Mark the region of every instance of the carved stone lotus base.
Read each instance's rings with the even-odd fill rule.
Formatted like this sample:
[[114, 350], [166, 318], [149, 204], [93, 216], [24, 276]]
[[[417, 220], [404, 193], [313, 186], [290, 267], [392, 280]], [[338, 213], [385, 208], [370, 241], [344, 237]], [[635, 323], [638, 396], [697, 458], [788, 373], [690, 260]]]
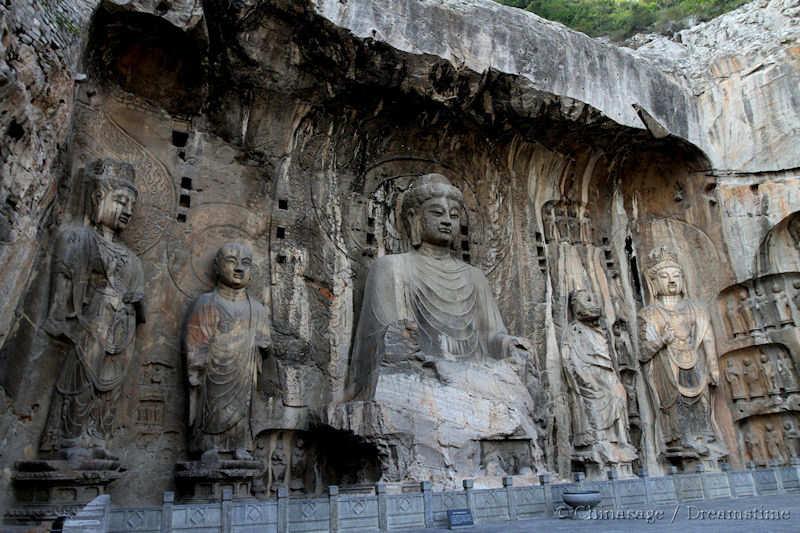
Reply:
[[517, 367], [510, 361], [454, 361], [436, 360], [434, 369], [426, 368], [427, 372], [381, 367], [374, 394], [369, 400], [345, 402], [329, 411], [330, 424], [340, 430], [352, 432], [386, 453], [381, 453], [383, 478], [388, 481], [429, 480], [444, 486], [457, 486], [461, 479], [482, 476], [516, 475], [540, 470], [541, 456], [537, 444], [537, 427], [532, 423], [535, 406], [529, 390], [517, 373]]
[[194, 461], [180, 462], [176, 464], [175, 476], [180, 498], [185, 501], [205, 501], [222, 499], [224, 489], [230, 489], [233, 498], [241, 498], [260, 497], [264, 496], [265, 491], [263, 479], [264, 471], [264, 466], [262, 462], [257, 460], [223, 460], [214, 462]]
[[97, 496], [105, 494], [107, 486], [123, 474], [118, 460], [100, 459], [86, 459], [74, 461], [59, 459], [22, 461], [16, 463], [13, 478], [15, 493], [18, 504], [5, 515], [8, 520], [25, 523], [52, 520], [61, 516], [72, 516]]

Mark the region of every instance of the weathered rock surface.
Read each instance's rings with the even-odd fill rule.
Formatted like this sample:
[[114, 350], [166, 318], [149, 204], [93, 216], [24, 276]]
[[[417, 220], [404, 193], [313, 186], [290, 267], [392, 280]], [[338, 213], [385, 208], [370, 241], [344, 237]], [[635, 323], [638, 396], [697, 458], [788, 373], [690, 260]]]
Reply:
[[[222, 243], [241, 240], [253, 246], [253, 294], [270, 315], [273, 343], [253, 400], [254, 457], [266, 466], [261, 480], [268, 495], [284, 486], [297, 493], [321, 493], [327, 484], [347, 485], [431, 475], [412, 468], [397, 476], [397, 457], [408, 457], [416, 423], [436, 428], [420, 445], [449, 470], [436, 480], [451, 487], [470, 476], [495, 484], [502, 473], [530, 474], [534, 467], [570, 476], [574, 444], [561, 349], [569, 322], [568, 295], [579, 288], [596, 294], [603, 319], [598, 326], [629, 394], [627, 405], [638, 407], [637, 464], [656, 472], [670, 461], [657, 453], [653, 402], [636, 369], [641, 354], [638, 312], [657, 297], [645, 287], [643, 258], [661, 245], [673, 249], [683, 270], [686, 298], [708, 306], [722, 377], [709, 393], [731, 463], [789, 460], [797, 437], [800, 303], [797, 132], [800, 109], [796, 1], [754, 2], [727, 16], [631, 51], [601, 43], [535, 16], [485, 0], [293, 0], [174, 2], [99, 0], [36, 2], [0, 2], [0, 258], [5, 304], [0, 312], [0, 376], [6, 408], [0, 420], [2, 485], [10, 486], [15, 461], [39, 460], [41, 436], [65, 352], [42, 327], [51, 300], [51, 250], [61, 226], [84, 223], [81, 168], [103, 156], [133, 163], [140, 196], [123, 240], [142, 262], [149, 317], [137, 330], [136, 351], [114, 415], [110, 450], [128, 470], [108, 488], [116, 505], [160, 502], [160, 491], [175, 488], [175, 465], [188, 461], [188, 394], [180, 338], [189, 303], [212, 286], [211, 258]], [[529, 339], [543, 387], [513, 394], [522, 409], [497, 413], [489, 403], [518, 386], [506, 368], [456, 366], [450, 385], [432, 377], [384, 377], [383, 390], [396, 394], [384, 416], [357, 417], [345, 390], [367, 273], [377, 257], [408, 251], [399, 212], [411, 176], [433, 172], [447, 174], [464, 193], [464, 209], [453, 256], [483, 271], [510, 334]], [[413, 389], [432, 402], [403, 405]], [[13, 508], [13, 492], [4, 489], [0, 509]], [[474, 412], [454, 400], [489, 402]], [[529, 457], [516, 448], [535, 433]], [[493, 442], [460, 446], [480, 433]]]

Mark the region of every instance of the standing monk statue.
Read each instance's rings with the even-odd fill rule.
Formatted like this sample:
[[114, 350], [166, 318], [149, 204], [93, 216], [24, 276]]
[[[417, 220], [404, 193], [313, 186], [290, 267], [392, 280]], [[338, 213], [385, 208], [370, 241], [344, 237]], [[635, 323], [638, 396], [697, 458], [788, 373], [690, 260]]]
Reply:
[[119, 240], [119, 234], [131, 220], [138, 192], [134, 184], [134, 168], [128, 163], [106, 159], [94, 161], [85, 170], [88, 188], [89, 224], [69, 226], [60, 232], [53, 251], [49, 310], [44, 328], [50, 335], [68, 344], [59, 376], [42, 444], [42, 449], [59, 452], [67, 459], [113, 459], [107, 448], [124, 382], [132, 360], [137, 323], [144, 322], [143, 300], [144, 282], [141, 262], [134, 252]]
[[600, 325], [601, 309], [590, 291], [579, 289], [570, 293], [569, 302], [572, 319], [566, 330], [562, 353], [565, 378], [570, 394], [570, 406], [572, 413], [572, 440], [574, 449], [572, 457], [574, 462], [588, 463], [592, 474], [604, 473], [607, 466], [630, 465], [636, 458], [636, 450], [629, 444], [628, 433], [627, 394], [613, 363], [607, 337]]
[[651, 263], [646, 273], [648, 287], [654, 302], [640, 312], [640, 359], [645, 368], [656, 415], [656, 434], [662, 458], [681, 462], [708, 458], [714, 460], [725, 455], [714, 420], [709, 386], [716, 386], [719, 381], [719, 371], [713, 333], [707, 309], [701, 304], [687, 299], [683, 270], [674, 253], [659, 248], [651, 254]]
[[189, 422], [191, 431], [190, 452], [202, 455], [203, 459], [219, 458], [220, 454], [239, 460], [251, 460], [254, 447], [251, 419], [252, 402], [261, 369], [262, 355], [270, 346], [270, 327], [265, 307], [245, 291], [251, 279], [253, 258], [250, 247], [236, 243], [229, 243], [222, 246], [215, 255], [214, 268], [217, 280], [215, 289], [198, 297], [194, 303], [186, 325], [184, 344], [190, 389]]

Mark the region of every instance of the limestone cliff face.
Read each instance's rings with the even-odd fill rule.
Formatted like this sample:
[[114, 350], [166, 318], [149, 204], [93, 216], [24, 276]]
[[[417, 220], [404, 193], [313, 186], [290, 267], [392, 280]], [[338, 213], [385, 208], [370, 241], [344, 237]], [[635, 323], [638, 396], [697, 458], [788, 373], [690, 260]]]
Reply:
[[[329, 415], [341, 402], [366, 274], [375, 257], [407, 250], [397, 210], [410, 175], [442, 172], [464, 191], [466, 210], [457, 256], [486, 273], [509, 331], [534, 341], [538, 441], [534, 467], [569, 475], [572, 438], [560, 349], [569, 319], [566, 300], [573, 289], [588, 289], [598, 296], [610, 344], [615, 323], [623, 330], [632, 362], [638, 360], [637, 312], [651, 300], [642, 276], [650, 249], [667, 245], [683, 262], [689, 295], [709, 306], [722, 364], [768, 352], [775, 363], [800, 368], [795, 316], [796, 226], [800, 110], [797, 1], [756, 2], [709, 23], [630, 51], [600, 42], [533, 15], [485, 0], [362, 0], [54, 1], [13, 0], [0, 5], [0, 284], [6, 299], [0, 314], [0, 379], [9, 408], [0, 426], [5, 445], [0, 460], [6, 485], [15, 460], [35, 457], [62, 355], [39, 327], [48, 308], [49, 252], [59, 225], [82, 220], [81, 168], [96, 156], [132, 161], [142, 196], [124, 239], [142, 260], [150, 320], [137, 331], [137, 358], [120, 405], [113, 449], [130, 468], [111, 494], [116, 504], [156, 503], [159, 491], [173, 487], [173, 464], [186, 458], [186, 390], [179, 338], [188, 303], [210, 285], [210, 259], [219, 243], [238, 238], [254, 244], [255, 295], [270, 310], [275, 345], [257, 407], [258, 456], [268, 465], [268, 490], [283, 482], [297, 491], [319, 492], [326, 484], [394, 480], [413, 443], [402, 431], [388, 440], [332, 429]], [[441, 484], [502, 474], [531, 474], [531, 469], [512, 466], [514, 434], [500, 434], [448, 463]], [[778, 410], [757, 403], [734, 413], [731, 392], [725, 382], [714, 394], [728, 450], [742, 450], [742, 431], [759, 431], [777, 416], [797, 417], [790, 401]], [[640, 463], [657, 472], [650, 399], [633, 363], [625, 382], [640, 414], [629, 420]], [[738, 295], [757, 310], [778, 278], [786, 289], [769, 294], [791, 299], [792, 322], [761, 324], [743, 337], [732, 320]], [[749, 457], [734, 451], [730, 461], [740, 464]], [[446, 448], [424, 450], [446, 458]], [[623, 342], [610, 348], [620, 358]]]
[[738, 172], [778, 172], [796, 168], [800, 159], [796, 139], [798, 122], [798, 65], [800, 53], [800, 3], [794, 0], [762, 0], [753, 2], [714, 20], [680, 32], [671, 39], [657, 38], [636, 50], [636, 55], [651, 61], [680, 80], [688, 92], [692, 106], [697, 110], [690, 137], [709, 157], [716, 170]]

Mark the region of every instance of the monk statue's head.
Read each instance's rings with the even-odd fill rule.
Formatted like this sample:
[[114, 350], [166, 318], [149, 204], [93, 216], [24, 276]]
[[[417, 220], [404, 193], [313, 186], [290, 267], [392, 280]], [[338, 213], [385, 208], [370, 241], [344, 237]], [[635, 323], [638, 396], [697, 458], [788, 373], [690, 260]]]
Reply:
[[569, 298], [569, 305], [574, 319], [583, 322], [595, 322], [601, 317], [601, 309], [590, 291], [582, 289], [578, 289], [571, 292]]
[[412, 246], [416, 248], [424, 242], [443, 247], [450, 247], [455, 241], [460, 231], [460, 223], [463, 206], [463, 196], [460, 190], [451, 184], [445, 176], [438, 174], [427, 174], [416, 179], [409, 191], [405, 193], [402, 204], [401, 217], [406, 227]]
[[94, 224], [107, 227], [116, 232], [120, 231], [126, 227], [133, 214], [133, 209], [138, 198], [138, 191], [134, 183], [134, 167], [129, 163], [108, 159], [99, 159], [86, 166], [86, 175], [90, 188], [91, 219]]
[[251, 248], [248, 245], [240, 243], [227, 243], [219, 248], [214, 260], [214, 269], [218, 283], [234, 289], [243, 289], [248, 285], [252, 277], [252, 270], [253, 256]]
[[646, 278], [650, 292], [655, 298], [666, 296], [685, 296], [685, 284], [683, 270], [679, 263], [675, 253], [664, 248], [659, 248], [650, 253], [650, 265], [646, 272]]

